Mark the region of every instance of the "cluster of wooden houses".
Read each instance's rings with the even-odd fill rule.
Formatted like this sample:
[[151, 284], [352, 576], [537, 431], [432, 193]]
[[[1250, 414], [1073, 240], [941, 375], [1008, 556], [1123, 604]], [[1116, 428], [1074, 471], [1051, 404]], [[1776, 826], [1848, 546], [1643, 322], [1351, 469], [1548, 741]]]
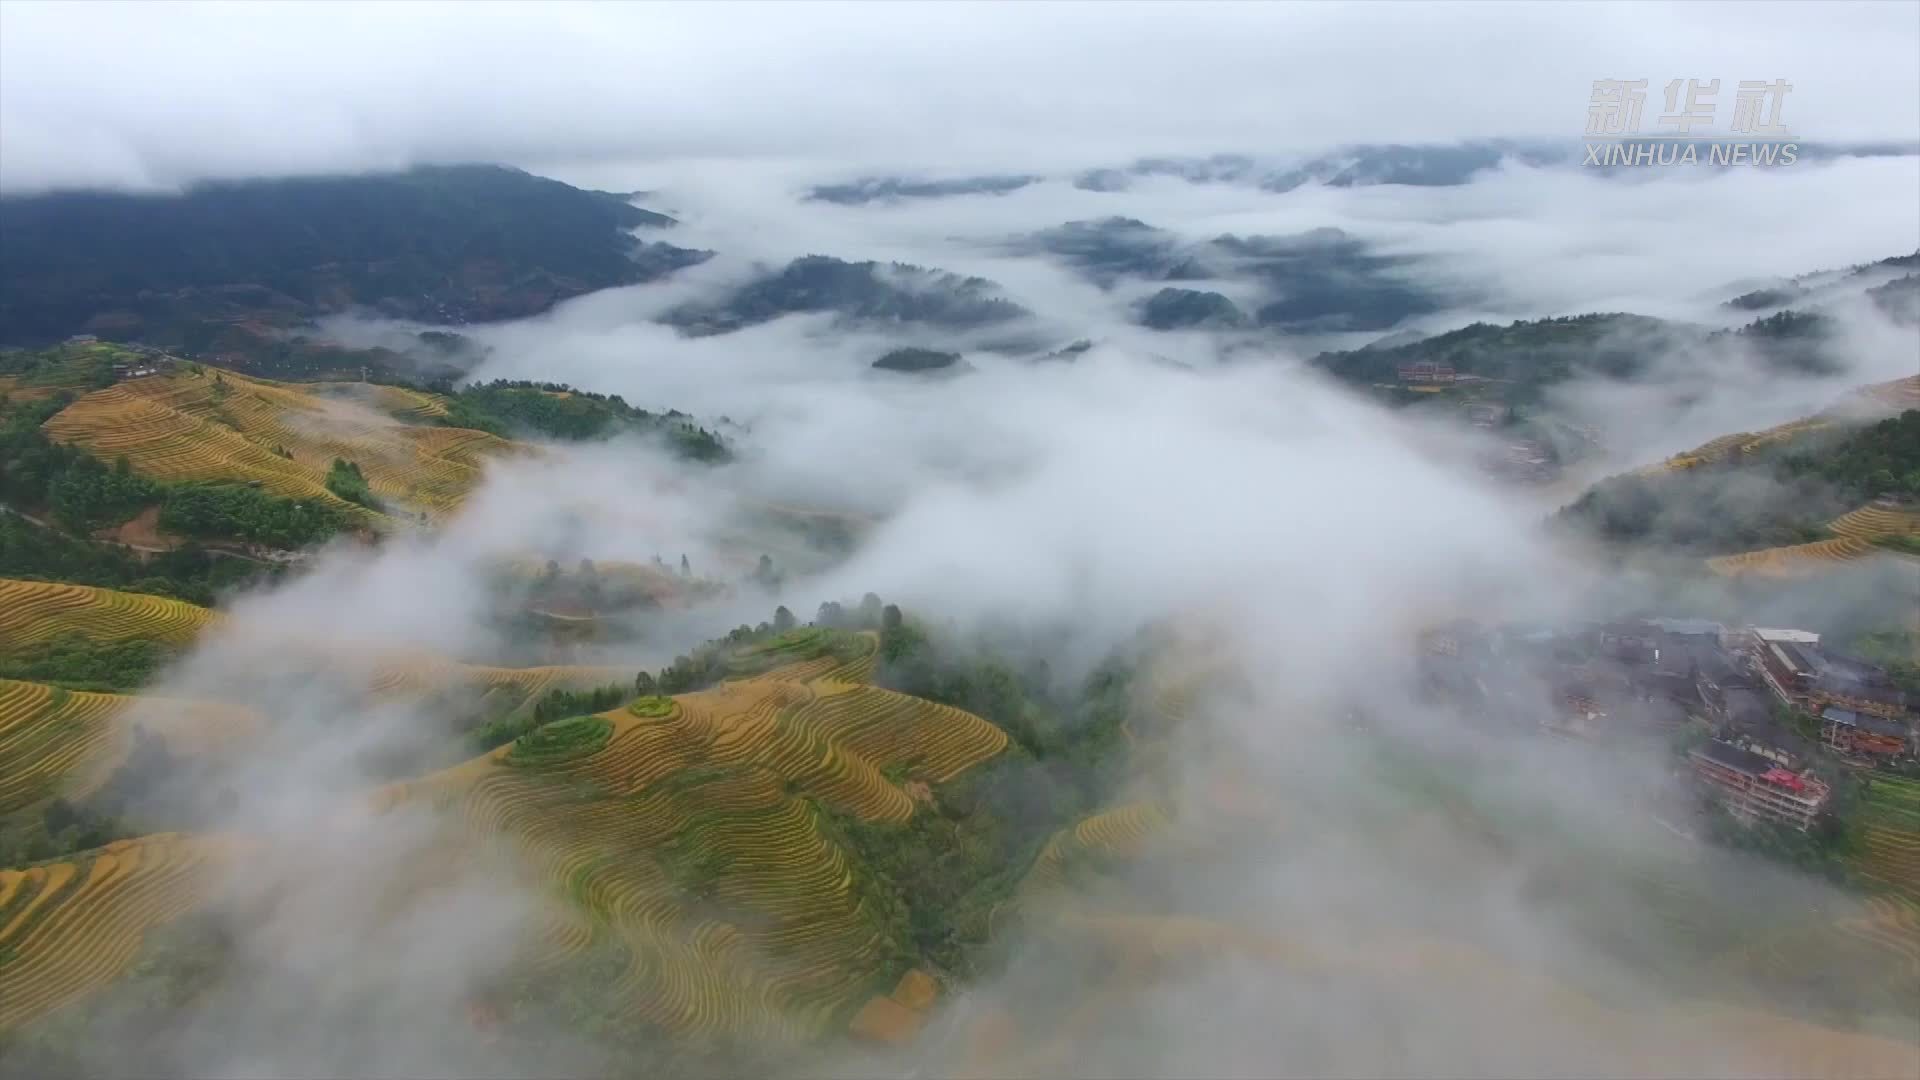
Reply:
[[[1920, 757], [1920, 701], [1902, 691], [1882, 668], [1822, 647], [1818, 633], [1763, 627], [1732, 628], [1707, 620], [1657, 618], [1585, 626], [1574, 630], [1510, 628], [1487, 631], [1452, 626], [1427, 638], [1428, 676], [1448, 695], [1475, 694], [1477, 707], [1513, 718], [1529, 717], [1547, 732], [1584, 738], [1667, 730], [1698, 720], [1711, 728], [1711, 738], [1688, 752], [1688, 764], [1699, 781], [1712, 787], [1735, 816], [1806, 829], [1830, 800], [1829, 787], [1808, 771], [1816, 758], [1828, 753], [1858, 767]], [[1542, 688], [1549, 703], [1543, 715], [1538, 703]]]

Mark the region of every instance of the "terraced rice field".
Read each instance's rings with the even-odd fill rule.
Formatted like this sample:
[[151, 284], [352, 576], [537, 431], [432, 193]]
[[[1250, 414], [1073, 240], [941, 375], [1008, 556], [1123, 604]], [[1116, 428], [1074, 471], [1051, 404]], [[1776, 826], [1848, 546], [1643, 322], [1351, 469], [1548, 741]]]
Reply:
[[70, 861], [42, 864], [20, 870], [0, 870], [0, 1031], [11, 1029], [95, 990], [121, 975], [139, 951], [145, 932], [193, 909], [204, 900], [214, 882], [214, 872], [233, 855], [232, 844], [214, 838], [163, 834], [115, 842]]
[[1766, 448], [1791, 442], [1801, 436], [1830, 427], [1838, 416], [1853, 421], [1889, 416], [1907, 409], [1920, 408], [1920, 377], [1910, 377], [1860, 388], [1832, 407], [1819, 413], [1757, 432], [1738, 432], [1719, 437], [1701, 446], [1635, 471], [1645, 474], [1683, 470], [1753, 455]]
[[1689, 452], [1671, 457], [1658, 467], [1669, 472], [1720, 462], [1739, 452], [1742, 445], [1757, 436], [1746, 432], [1737, 432], [1717, 438]]
[[1723, 576], [1752, 576], [1785, 579], [1821, 572], [1834, 566], [1881, 553], [1895, 558], [1904, 557], [1875, 543], [1888, 537], [1920, 536], [1920, 512], [1876, 500], [1828, 522], [1827, 527], [1835, 536], [1831, 539], [1710, 558], [1705, 561], [1710, 571]]
[[1087, 817], [1074, 826], [1054, 834], [1042, 850], [1020, 887], [1020, 898], [1026, 899], [1046, 890], [1062, 888], [1071, 884], [1075, 867], [1089, 859], [1134, 857], [1158, 833], [1166, 828], [1170, 820], [1165, 807], [1157, 802], [1141, 802], [1119, 806]]
[[[0, 579], [0, 656], [74, 632], [93, 642], [148, 640], [183, 646], [226, 619], [219, 612], [163, 597], [60, 583]], [[420, 650], [365, 653], [300, 638], [297, 631], [289, 635], [287, 645], [326, 658], [336, 669], [360, 667], [372, 673], [372, 689], [397, 693], [425, 693], [455, 687], [515, 687], [531, 697], [556, 688], [583, 688], [630, 681], [633, 673], [627, 668], [566, 665], [520, 668], [464, 664], [438, 653]]]
[[1859, 396], [1871, 401], [1884, 408], [1899, 411], [1920, 407], [1920, 376], [1912, 376], [1870, 386], [1859, 392]]
[[70, 775], [111, 753], [121, 734], [112, 719], [125, 708], [125, 699], [115, 695], [69, 692], [31, 683], [0, 680], [0, 815], [8, 814], [53, 796]]
[[1830, 426], [1830, 421], [1821, 417], [1811, 417], [1783, 424], [1756, 434], [1739, 444], [1739, 454], [1744, 457], [1752, 456], [1769, 447], [1790, 442], [1803, 435], [1812, 433]]
[[1920, 782], [1875, 774], [1865, 799], [1862, 816], [1863, 849], [1856, 863], [1859, 872], [1871, 881], [1899, 894], [1909, 901], [1920, 902]]
[[682, 1033], [780, 1039], [813, 1036], [845, 1023], [850, 1009], [869, 998], [885, 935], [853, 864], [815, 803], [867, 821], [904, 821], [916, 808], [903, 783], [946, 781], [1006, 748], [1006, 735], [972, 715], [829, 676], [858, 674], [868, 656], [829, 655], [696, 693], [600, 714], [613, 731], [598, 751], [549, 764], [515, 765], [510, 746], [438, 775], [387, 789], [380, 801], [454, 806], [471, 842], [506, 845], [592, 921], [595, 933], [625, 949], [631, 968], [616, 991], [635, 1017]]
[[[196, 374], [179, 366], [167, 372], [125, 381], [80, 398], [42, 425], [50, 438], [80, 445], [109, 460], [125, 455], [136, 471], [161, 480], [251, 482], [283, 497], [332, 503], [370, 525], [380, 525], [382, 516], [336, 497], [324, 487], [326, 474], [336, 457], [356, 462], [376, 495], [404, 507], [436, 514], [451, 510], [478, 481], [486, 458], [522, 452], [515, 444], [483, 432], [399, 421], [376, 408], [288, 385], [225, 372]], [[426, 402], [412, 402], [411, 408], [429, 413]]]
[[1749, 457], [1768, 447], [1788, 443], [1801, 436], [1829, 427], [1831, 422], [1820, 415], [1793, 421], [1758, 432], [1737, 432], [1719, 437], [1690, 451], [1675, 455], [1642, 471], [1647, 472], [1669, 472], [1724, 462], [1737, 457]]
[[343, 662], [361, 661], [372, 674], [372, 690], [398, 694], [426, 694], [461, 686], [484, 689], [513, 688], [529, 700], [553, 689], [582, 689], [632, 681], [633, 672], [626, 668], [574, 665], [560, 665], [520, 668], [464, 664], [440, 654], [422, 651], [399, 652], [389, 649], [376, 656], [340, 657]]
[[1865, 900], [1866, 915], [1836, 923], [1836, 931], [1854, 938], [1867, 947], [1899, 959], [1900, 971], [1909, 979], [1909, 992], [1920, 992], [1920, 900], [1894, 895], [1878, 895]]
[[1873, 502], [1843, 515], [1828, 524], [1827, 528], [1838, 537], [1870, 540], [1899, 535], [1920, 535], [1920, 512], [1881, 502]]
[[306, 385], [316, 393], [342, 397], [371, 406], [386, 414], [410, 423], [426, 423], [448, 414], [447, 400], [438, 395], [403, 387], [380, 384], [349, 382], [318, 382]]
[[1886, 552], [1869, 540], [1851, 536], [1803, 544], [1771, 548], [1706, 559], [1709, 571], [1722, 576], [1752, 576], [1781, 579], [1799, 577], [1821, 572], [1837, 565]]
[[126, 757], [135, 721], [167, 739], [171, 748], [203, 753], [257, 735], [263, 728], [263, 720], [250, 710], [222, 704], [71, 691], [29, 682], [0, 679], [0, 817], [58, 795], [81, 798], [97, 788]]
[[96, 644], [148, 639], [170, 645], [185, 645], [223, 617], [210, 610], [176, 600], [151, 595], [60, 583], [0, 579], [0, 656], [74, 632]]

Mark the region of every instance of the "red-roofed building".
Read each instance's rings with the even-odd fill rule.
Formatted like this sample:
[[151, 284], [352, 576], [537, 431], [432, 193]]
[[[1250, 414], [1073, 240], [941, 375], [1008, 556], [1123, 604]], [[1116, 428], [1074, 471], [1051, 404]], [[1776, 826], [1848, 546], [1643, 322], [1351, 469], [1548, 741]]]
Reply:
[[1690, 751], [1688, 757], [1697, 777], [1714, 788], [1732, 815], [1746, 821], [1765, 820], [1805, 831], [1826, 806], [1830, 789], [1821, 781], [1785, 768], [1756, 753], [1716, 740]]

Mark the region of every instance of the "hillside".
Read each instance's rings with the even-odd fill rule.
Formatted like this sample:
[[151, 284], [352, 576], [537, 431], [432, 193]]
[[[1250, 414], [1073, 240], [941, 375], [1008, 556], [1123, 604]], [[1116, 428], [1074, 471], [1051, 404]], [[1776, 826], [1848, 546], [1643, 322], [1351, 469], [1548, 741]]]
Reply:
[[[106, 462], [126, 461], [136, 475], [158, 482], [238, 485], [327, 508], [365, 528], [390, 528], [393, 513], [436, 516], [450, 511], [477, 482], [486, 459], [525, 451], [487, 432], [450, 427], [440, 422], [406, 423], [349, 396], [328, 394], [325, 384], [306, 386], [253, 378], [173, 360], [141, 358], [139, 373], [83, 394], [43, 421], [41, 431], [54, 442], [80, 447]], [[334, 462], [347, 461], [361, 472], [372, 498], [343, 497]], [[390, 388], [382, 391], [392, 405], [416, 414], [445, 410], [443, 403]]]
[[504, 437], [545, 438], [564, 441], [594, 441], [626, 435], [659, 440], [684, 459], [715, 464], [731, 459], [731, 451], [720, 436], [699, 426], [692, 417], [673, 409], [660, 414], [631, 406], [620, 396], [587, 392], [562, 384], [498, 380], [487, 383], [475, 383], [439, 396], [389, 387], [378, 388], [391, 414], [407, 419], [423, 413], [448, 426], [472, 428]]
[[1580, 375], [1627, 379], [1644, 371], [1652, 356], [1707, 340], [1704, 330], [1648, 317], [1615, 313], [1514, 322], [1503, 327], [1483, 322], [1409, 343], [1321, 354], [1312, 363], [1343, 380], [1364, 384], [1397, 382], [1399, 368], [1421, 363], [1444, 364], [1459, 374], [1501, 383], [1500, 393], [1511, 401], [1536, 401], [1544, 388]]
[[[454, 769], [390, 786], [370, 796], [381, 815], [428, 815], [439, 853], [454, 860], [472, 844], [505, 851], [528, 882], [542, 882], [541, 917], [553, 930], [512, 948], [514, 980], [620, 990], [586, 1004], [597, 1016], [644, 1031], [789, 1044], [837, 1030], [916, 962], [903, 911], [849, 842], [846, 830], [896, 829], [927, 810], [928, 799], [1007, 747], [1007, 736], [975, 716], [867, 685], [876, 636], [805, 631], [738, 654], [735, 677], [709, 690], [635, 701], [608, 711], [555, 723]], [[206, 903], [212, 881], [190, 871], [198, 838], [151, 837], [44, 867], [0, 874], [0, 944], [15, 961], [0, 967], [0, 1029], [15, 1028], [109, 981], [131, 961], [139, 930]], [[69, 939], [56, 929], [77, 919], [128, 932]], [[234, 837], [219, 843], [229, 853], [267, 839]]]
[[[1171, 740], [1202, 733], [1210, 696], [1235, 686], [1235, 671], [1196, 643], [1157, 648], [1138, 670], [1104, 665], [1066, 711], [1019, 655], [977, 654], [868, 597], [857, 609], [823, 606], [818, 625], [737, 634], [659, 674], [658, 687], [547, 721], [475, 758], [338, 796], [340, 815], [371, 814], [349, 911], [329, 916], [337, 965], [372, 964], [390, 921], [443, 918], [484, 887], [509, 907], [453, 1032], [496, 1062], [537, 1067], [558, 1032], [592, 1032], [602, 1054], [581, 1068], [645, 1065], [658, 1074], [805, 1070], [851, 1038], [942, 1074], [1083, 1074], [1207, 1052], [1161, 1006], [1193, 974], [1229, 962], [1257, 986], [1346, 1002], [1372, 1019], [1419, 1031], [1435, 994], [1470, 992], [1476, 1007], [1448, 1013], [1472, 1038], [1422, 1035], [1420, 1056], [1537, 1071], [1568, 1052], [1632, 1075], [1664, 1075], [1732, 1046], [1740, 1063], [1790, 1062], [1812, 1073], [1896, 1074], [1920, 1057], [1883, 1009], [1920, 986], [1920, 893], [1906, 788], [1876, 786], [1864, 860], [1884, 891], [1834, 907], [1809, 907], [1798, 891], [1755, 893], [1747, 864], [1655, 832], [1629, 839], [1574, 833], [1537, 807], [1491, 804], [1471, 765], [1389, 740], [1346, 734], [1360, 759], [1279, 779], [1257, 777], [1225, 747]], [[249, 1022], [248, 998], [325, 1007], [327, 984], [287, 965], [248, 979], [244, 996], [222, 983], [245, 928], [318, 915], [296, 903], [302, 850], [323, 850], [321, 821], [131, 836], [0, 873], [0, 1053], [41, 1068], [80, 1070], [116, 1038], [147, 1029], [177, 1040]], [[1527, 866], [1531, 903], [1562, 908], [1587, 945], [1660, 979], [1670, 1003], [1622, 997], [1602, 975], [1417, 924], [1391, 900], [1338, 902], [1313, 890], [1277, 893], [1278, 910], [1234, 910], [1231, 891], [1252, 865], [1291, 858], [1307, 883], [1331, 843], [1349, 860], [1378, 860], [1438, 908], [1455, 900], [1463, 865], [1490, 874]], [[80, 813], [124, 742], [128, 699], [0, 681], [0, 766], [30, 778], [20, 805], [42, 815], [57, 791]], [[1407, 1051], [1284, 1012], [1261, 1022], [1305, 1061], [1362, 1059], [1387, 1072], [1410, 1067]], [[385, 663], [382, 694], [536, 676], [433, 657], [321, 658], [335, 672]], [[261, 722], [228, 707], [184, 704], [178, 731], [217, 749]], [[1654, 927], [1612, 913], [1652, 902], [1667, 921]], [[56, 759], [54, 731], [81, 734], [76, 755]], [[1821, 981], [1836, 963], [1861, 980], [1839, 989]], [[1510, 1023], [1527, 1023], [1542, 1039], [1499, 1040]], [[1726, 996], [1725, 972], [1764, 992]], [[1208, 1010], [1244, 1025], [1229, 996]]]
[[671, 219], [633, 206], [622, 196], [587, 191], [497, 166], [420, 167], [405, 173], [203, 184], [178, 195], [127, 195], [79, 191], [0, 200], [0, 344], [33, 345], [84, 332], [198, 352], [236, 323], [283, 329], [303, 325], [318, 315], [362, 308], [397, 317], [444, 324], [525, 317], [584, 292], [654, 279], [705, 258], [705, 253], [636, 240], [631, 229], [672, 225]]
[[1602, 481], [1557, 515], [1559, 526], [1615, 547], [1714, 557], [1708, 563], [1717, 573], [1787, 575], [1884, 551], [1901, 552], [1920, 529], [1920, 411], [1910, 407], [1888, 417], [1897, 403], [1920, 402], [1920, 377], [1869, 388], [1829, 411], [1758, 433], [1734, 433], [1647, 469]]
[[230, 744], [259, 737], [265, 730], [266, 720], [253, 710], [219, 703], [73, 691], [37, 683], [0, 679], [0, 824], [18, 813], [39, 810], [55, 796], [80, 802], [97, 793], [134, 750], [137, 732], [157, 736], [171, 747], [196, 752], [217, 751]]

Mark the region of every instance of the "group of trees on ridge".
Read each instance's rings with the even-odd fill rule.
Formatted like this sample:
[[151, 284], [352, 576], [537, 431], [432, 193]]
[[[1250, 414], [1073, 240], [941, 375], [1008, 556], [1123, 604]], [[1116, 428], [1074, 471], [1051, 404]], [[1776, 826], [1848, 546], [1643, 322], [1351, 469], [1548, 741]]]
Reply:
[[591, 441], [628, 433], [662, 438], [677, 457], [715, 465], [732, 460], [732, 450], [721, 436], [698, 425], [690, 415], [674, 410], [656, 414], [630, 405], [619, 395], [588, 392], [560, 383], [500, 379], [456, 388], [449, 382], [430, 383], [424, 388], [448, 397], [448, 412], [438, 421], [449, 426], [481, 430], [505, 437], [533, 434], [566, 441]]

